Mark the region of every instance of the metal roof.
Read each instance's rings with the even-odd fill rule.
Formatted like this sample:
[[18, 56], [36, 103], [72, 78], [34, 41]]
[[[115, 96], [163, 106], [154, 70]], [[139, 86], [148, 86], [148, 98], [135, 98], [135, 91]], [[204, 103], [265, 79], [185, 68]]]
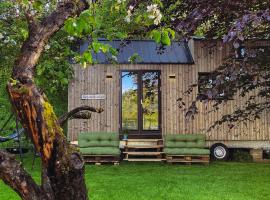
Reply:
[[[194, 62], [188, 46], [186, 42], [173, 41], [170, 46], [162, 46], [156, 43], [152, 40], [126, 40], [122, 41], [120, 40], [116, 40], [110, 41], [101, 39], [99, 42], [109, 44], [113, 47], [118, 50], [117, 63], [122, 64], [126, 64], [130, 63], [129, 58], [135, 54], [138, 54], [140, 58], [136, 60], [136, 63], [141, 64], [193, 64]], [[97, 63], [104, 64], [109, 64], [112, 62], [111, 55], [105, 54], [101, 52], [99, 53], [93, 53], [93, 58]], [[80, 53], [83, 53], [88, 47], [90, 41], [85, 41], [80, 46]]]

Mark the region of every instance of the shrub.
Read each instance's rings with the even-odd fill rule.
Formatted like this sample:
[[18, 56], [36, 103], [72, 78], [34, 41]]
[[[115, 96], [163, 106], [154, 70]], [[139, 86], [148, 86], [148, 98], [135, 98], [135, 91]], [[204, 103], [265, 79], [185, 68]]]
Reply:
[[245, 149], [238, 149], [234, 151], [232, 157], [234, 161], [241, 162], [251, 162], [253, 161], [252, 157], [249, 152], [249, 150]]

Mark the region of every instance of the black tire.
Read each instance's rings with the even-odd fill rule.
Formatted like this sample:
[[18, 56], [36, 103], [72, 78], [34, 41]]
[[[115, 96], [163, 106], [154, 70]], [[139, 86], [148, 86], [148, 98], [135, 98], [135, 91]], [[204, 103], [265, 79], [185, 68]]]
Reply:
[[213, 144], [210, 149], [212, 159], [217, 160], [227, 160], [227, 159], [229, 155], [229, 151], [226, 145], [225, 145], [221, 143], [215, 143], [217, 144]]

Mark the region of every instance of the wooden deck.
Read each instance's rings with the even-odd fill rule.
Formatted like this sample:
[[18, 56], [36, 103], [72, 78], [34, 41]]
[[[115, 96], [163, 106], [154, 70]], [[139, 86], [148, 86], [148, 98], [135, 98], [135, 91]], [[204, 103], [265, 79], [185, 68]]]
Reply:
[[129, 161], [132, 162], [158, 162], [165, 161], [164, 157], [163, 146], [163, 140], [161, 139], [130, 139], [126, 141], [126, 143], [123, 154], [125, 156], [123, 160]]

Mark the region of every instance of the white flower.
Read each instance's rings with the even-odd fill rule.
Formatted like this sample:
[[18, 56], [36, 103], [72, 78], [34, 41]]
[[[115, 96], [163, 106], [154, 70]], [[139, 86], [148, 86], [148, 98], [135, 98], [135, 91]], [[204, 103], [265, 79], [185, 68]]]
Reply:
[[149, 6], [147, 6], [147, 12], [153, 12], [158, 9], [158, 5], [156, 4], [152, 4]]
[[132, 11], [134, 8], [135, 7], [130, 5], [129, 7], [129, 11], [130, 9]]
[[17, 44], [15, 40], [11, 39], [10, 41], [12, 45], [16, 45]]
[[0, 33], [0, 40], [4, 38], [4, 37], [2, 33]]
[[75, 38], [71, 36], [68, 36], [68, 40], [70, 41], [74, 41]]
[[127, 1], [125, 0], [117, 0], [117, 3], [120, 4], [123, 2]]
[[131, 21], [131, 20], [129, 16], [126, 16], [124, 20], [128, 23], [132, 22]]
[[160, 12], [159, 14], [154, 21], [154, 24], [157, 25], [161, 22], [162, 14]]
[[155, 17], [156, 16], [152, 15], [147, 16], [150, 18], [148, 19], [155, 19]]
[[48, 43], [44, 48], [46, 49], [44, 50], [49, 50], [50, 49], [50, 45]]
[[4, 41], [3, 41], [5, 44], [9, 42], [10, 41], [9, 37], [6, 37]]
[[132, 14], [130, 9], [129, 11], [128, 9], [127, 14], [126, 18], [125, 16], [125, 21], [128, 23], [130, 23]]
[[116, 56], [113, 55], [112, 58], [115, 62], [116, 61], [118, 60]]
[[154, 19], [154, 24], [157, 25], [161, 22], [162, 15], [159, 9], [158, 10], [158, 5], [156, 4], [152, 4], [149, 6], [147, 6], [147, 11], [149, 14], [149, 19]]

